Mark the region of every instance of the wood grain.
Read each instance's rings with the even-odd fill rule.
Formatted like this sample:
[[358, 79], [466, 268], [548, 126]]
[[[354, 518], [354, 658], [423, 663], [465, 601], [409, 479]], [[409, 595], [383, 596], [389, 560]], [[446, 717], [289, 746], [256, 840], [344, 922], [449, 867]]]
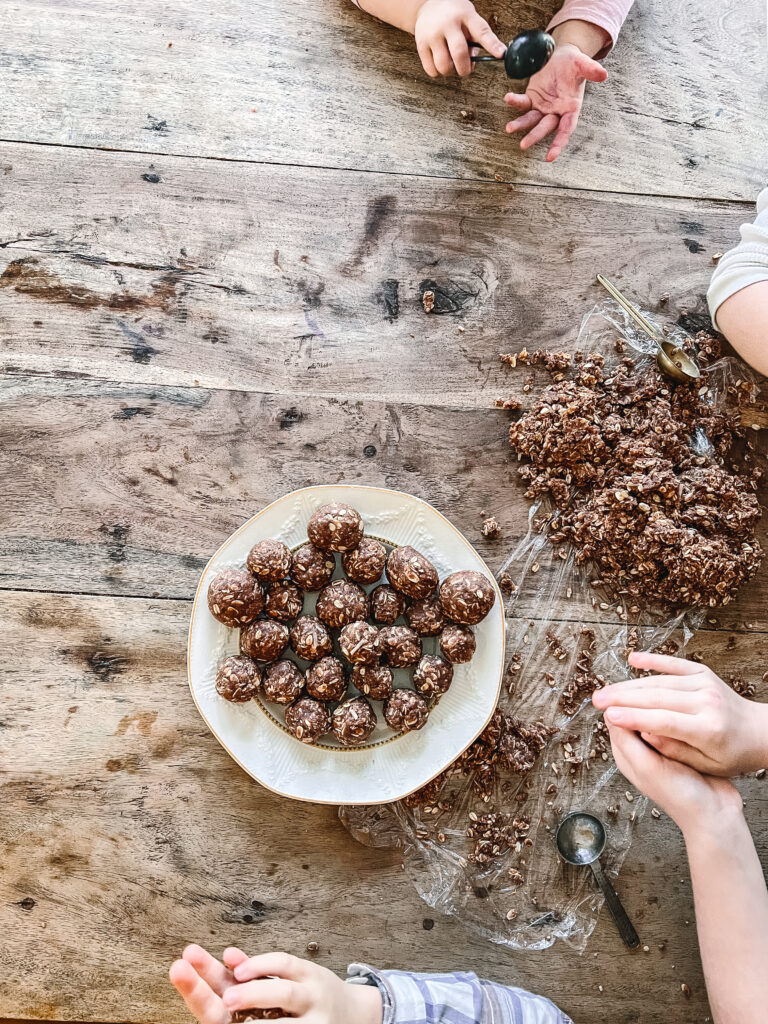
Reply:
[[[206, 560], [236, 527], [270, 501], [299, 486], [346, 481], [390, 487], [414, 493], [437, 505], [487, 558], [494, 572], [527, 529], [529, 506], [516, 475], [516, 463], [507, 441], [508, 415], [499, 410], [454, 410], [424, 405], [303, 398], [290, 403], [281, 396], [190, 388], [152, 387], [45, 378], [6, 378], [0, 393], [0, 471], [7, 482], [0, 533], [0, 576], [5, 587], [173, 598], [191, 598]], [[726, 629], [768, 628], [768, 563], [735, 602], [713, 616]], [[574, 618], [595, 616], [591, 593], [577, 593], [571, 607]], [[496, 514], [502, 531], [498, 539], [484, 539], [481, 529], [486, 514]], [[531, 592], [524, 605], [535, 615], [535, 593]]]
[[[502, 99], [510, 83], [497, 68], [483, 68], [466, 80], [429, 81], [421, 69], [412, 39], [356, 11], [349, 1], [229, 0], [190, 9], [188, 0], [169, 0], [160, 10], [146, 2], [102, 4], [95, 0], [41, 0], [20, 4], [3, 0], [3, 89], [0, 98], [2, 137], [9, 140], [404, 173], [507, 180], [602, 190], [752, 200], [763, 183], [764, 140], [758, 111], [765, 109], [767, 84], [763, 71], [763, 10], [759, 0], [729, 0], [716, 4], [655, 2], [635, 5], [615, 52], [606, 59], [610, 81], [589, 91], [577, 135], [563, 160], [546, 165], [543, 148], [524, 156], [504, 131], [509, 112]], [[493, 3], [502, 38], [509, 39], [522, 27], [544, 27], [557, 4], [548, 0], [520, 3]]]
[[[604, 1012], [617, 1024], [636, 1024], [640, 1005], [646, 1024], [702, 1021], [707, 1010], [696, 948], [690, 888], [679, 833], [669, 821], [645, 817], [618, 884], [649, 953], [633, 957], [622, 949], [605, 915], [583, 957], [560, 945], [541, 954], [514, 955], [472, 935], [422, 904], [402, 871], [397, 852], [369, 850], [354, 843], [328, 808], [281, 801], [248, 778], [209, 735], [188, 694], [184, 664], [189, 602], [0, 592], [0, 644], [9, 652], [2, 678], [2, 803], [0, 921], [4, 935], [4, 967], [0, 981], [0, 1016], [19, 1019], [183, 1022], [189, 1018], [165, 979], [166, 968], [187, 941], [197, 940], [217, 951], [232, 942], [254, 951], [282, 947], [301, 955], [308, 941], [320, 942], [319, 961], [338, 971], [360, 958], [381, 966], [431, 970], [461, 968], [547, 993], [577, 1020], [599, 1020]], [[725, 655], [720, 635], [702, 632], [694, 645], [722, 673], [734, 657], [748, 678], [758, 680], [764, 666], [756, 643]], [[743, 785], [761, 857], [768, 853], [768, 782], [751, 779]], [[682, 998], [680, 983], [691, 986], [691, 1001]]]
[[[738, 224], [752, 216], [752, 206], [548, 190], [379, 175], [77, 151], [0, 145], [5, 202], [0, 209], [0, 353], [6, 372], [85, 377], [137, 383], [235, 388], [290, 396], [319, 395], [485, 408], [526, 377], [503, 370], [497, 354], [516, 348], [572, 346], [585, 313], [605, 297], [594, 276], [604, 272], [664, 323], [679, 323], [694, 331], [708, 321], [704, 299], [716, 253], [726, 251], [738, 237]], [[427, 316], [421, 299], [427, 289], [435, 292], [435, 309]]]

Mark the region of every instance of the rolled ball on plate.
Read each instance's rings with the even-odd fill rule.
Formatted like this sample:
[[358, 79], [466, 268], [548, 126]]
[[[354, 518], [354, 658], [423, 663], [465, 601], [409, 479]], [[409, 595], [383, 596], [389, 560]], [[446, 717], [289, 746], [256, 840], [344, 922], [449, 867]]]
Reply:
[[355, 688], [365, 696], [375, 700], [387, 700], [393, 691], [393, 677], [391, 669], [385, 665], [359, 665], [354, 668], [350, 676], [350, 681]]
[[303, 609], [304, 597], [302, 590], [293, 582], [286, 580], [270, 583], [266, 593], [265, 610], [267, 615], [271, 618], [285, 623], [290, 622], [300, 616]]
[[415, 688], [422, 696], [429, 697], [435, 696], [445, 693], [451, 685], [453, 674], [453, 666], [437, 655], [424, 655], [420, 660], [414, 671], [413, 678]]
[[289, 575], [292, 558], [290, 550], [283, 542], [272, 539], [268, 539], [257, 542], [251, 549], [246, 560], [247, 569], [263, 582], [274, 582], [284, 579]]
[[310, 517], [307, 527], [308, 538], [315, 547], [325, 551], [343, 552], [352, 550], [358, 546], [363, 536], [363, 524], [360, 514], [349, 505], [339, 502], [332, 502], [320, 506]]
[[410, 598], [420, 600], [430, 596], [438, 586], [438, 573], [433, 564], [423, 555], [411, 546], [406, 545], [394, 548], [389, 554], [386, 566], [387, 576], [392, 586]]
[[316, 615], [330, 628], [340, 628], [352, 622], [367, 619], [369, 611], [369, 601], [366, 592], [357, 584], [344, 579], [334, 581], [323, 588], [319, 593], [316, 604]]
[[384, 716], [387, 723], [391, 728], [399, 732], [405, 732], [419, 730], [424, 727], [429, 716], [429, 708], [424, 698], [413, 690], [401, 688], [395, 690], [384, 706]]
[[381, 542], [372, 538], [363, 537], [358, 546], [342, 555], [342, 563], [344, 571], [350, 580], [363, 584], [372, 584], [381, 579], [386, 564], [387, 556], [386, 548]]
[[333, 647], [332, 638], [325, 624], [318, 617], [306, 615], [297, 619], [290, 631], [290, 640], [292, 648], [296, 655], [306, 661], [316, 661], [332, 653]]
[[475, 653], [476, 649], [476, 640], [473, 632], [469, 627], [456, 624], [447, 624], [440, 635], [439, 644], [442, 655], [452, 664], [460, 664], [470, 662]]
[[380, 659], [379, 636], [379, 631], [377, 627], [367, 622], [360, 620], [351, 623], [343, 627], [339, 636], [339, 646], [343, 655], [351, 664], [366, 665], [376, 665]]
[[264, 698], [270, 702], [282, 705], [289, 705], [299, 698], [304, 688], [304, 677], [295, 663], [284, 658], [267, 666], [263, 673], [262, 690]]
[[285, 724], [289, 731], [298, 739], [307, 744], [312, 744], [331, 731], [332, 723], [331, 715], [326, 706], [319, 701], [308, 697], [302, 697], [285, 710]]
[[440, 602], [444, 613], [451, 621], [466, 625], [475, 625], [484, 619], [490, 611], [495, 601], [495, 589], [486, 576], [476, 570], [461, 570], [446, 577], [439, 589]]
[[392, 668], [405, 668], [417, 663], [422, 653], [422, 642], [418, 635], [408, 627], [395, 625], [383, 627], [379, 632], [379, 645], [381, 654]]
[[249, 657], [241, 655], [228, 656], [219, 666], [216, 674], [215, 685], [218, 694], [228, 701], [236, 703], [244, 703], [254, 698], [258, 693], [261, 687], [262, 673], [258, 665]]
[[423, 637], [433, 637], [439, 635], [444, 625], [444, 619], [442, 607], [436, 595], [432, 595], [427, 598], [411, 602], [406, 612], [406, 617], [410, 627], [418, 634]]
[[264, 594], [258, 581], [247, 570], [227, 569], [220, 572], [214, 577], [209, 586], [207, 596], [209, 610], [218, 621], [232, 628], [245, 626], [254, 621], [261, 613], [264, 607]]
[[306, 691], [309, 696], [319, 700], [332, 701], [341, 701], [347, 693], [348, 686], [343, 665], [339, 659], [333, 656], [326, 656], [308, 667], [305, 674]]
[[370, 605], [371, 615], [374, 621], [385, 624], [394, 624], [397, 619], [404, 614], [406, 607], [406, 600], [404, 596], [388, 584], [382, 584], [374, 589], [370, 595]]
[[378, 719], [368, 701], [361, 697], [354, 697], [339, 705], [334, 711], [332, 717], [332, 725], [334, 734], [341, 745], [350, 747], [363, 745], [373, 732]]
[[307, 543], [298, 548], [293, 555], [290, 573], [291, 580], [301, 589], [307, 591], [317, 591], [330, 582], [336, 567], [334, 556], [320, 550], [311, 544]]
[[280, 622], [270, 619], [263, 619], [251, 624], [242, 630], [240, 638], [241, 652], [258, 661], [268, 662], [277, 660], [285, 649], [289, 641], [289, 632], [287, 626]]

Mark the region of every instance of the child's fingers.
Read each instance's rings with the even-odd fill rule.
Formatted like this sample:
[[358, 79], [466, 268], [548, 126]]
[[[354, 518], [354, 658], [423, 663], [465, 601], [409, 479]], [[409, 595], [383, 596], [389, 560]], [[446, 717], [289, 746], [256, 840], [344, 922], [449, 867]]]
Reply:
[[215, 992], [221, 995], [226, 987], [232, 983], [232, 976], [229, 970], [202, 947], [196, 944], [191, 944], [185, 948], [182, 955], [184, 960], [191, 965], [200, 976], [211, 988]]
[[520, 142], [520, 148], [525, 150], [531, 147], [543, 139], [557, 127], [559, 120], [558, 116], [554, 114], [547, 114], [542, 119]]
[[612, 748], [620, 771], [634, 784], [638, 786], [638, 780], [644, 777], [650, 777], [662, 764], [660, 755], [649, 747], [635, 732], [620, 727], [608, 725]]
[[506, 51], [506, 46], [495, 34], [485, 20], [476, 12], [467, 19], [466, 24], [471, 39], [479, 44], [489, 53], [497, 57], [503, 57]]
[[619, 703], [630, 703], [635, 699], [635, 695], [645, 692], [650, 692], [656, 689], [693, 693], [701, 688], [697, 679], [691, 676], [677, 676], [659, 675], [640, 680], [636, 679], [627, 680], [605, 686], [595, 691], [592, 696], [592, 700], [595, 707], [602, 708]]
[[227, 967], [232, 970], [240, 964], [244, 962], [248, 959], [247, 955], [237, 947], [228, 947], [224, 952], [222, 958]]
[[417, 42], [417, 51], [421, 60], [424, 69], [428, 76], [432, 78], [438, 77], [438, 72], [433, 61], [430, 47], [425, 42]]
[[471, 73], [472, 69], [472, 63], [470, 57], [470, 53], [466, 38], [459, 29], [447, 36], [447, 43], [454, 66], [459, 76], [465, 77]]
[[702, 672], [702, 666], [697, 663], [680, 658], [664, 655], [638, 651], [630, 654], [628, 658], [629, 664], [634, 668], [664, 674], [676, 676], [698, 674]]
[[644, 741], [664, 756], [688, 765], [693, 768], [703, 773], [716, 775], [720, 774], [720, 768], [717, 764], [696, 748], [687, 743], [644, 731], [641, 735]]
[[454, 73], [454, 65], [447, 43], [443, 37], [432, 42], [431, 48], [434, 65], [440, 75], [449, 76]]
[[307, 963], [299, 958], [283, 952], [271, 952], [248, 958], [234, 969], [235, 979], [239, 982], [243, 982], [270, 976], [297, 981], [303, 980], [307, 974]]
[[519, 131], [526, 131], [539, 123], [544, 114], [537, 110], [530, 110], [529, 112], [507, 123], [506, 130], [509, 134]]
[[510, 92], [504, 96], [504, 100], [508, 105], [516, 107], [522, 114], [532, 110], [532, 101], [527, 94], [518, 94]]
[[567, 144], [570, 136], [576, 127], [578, 120], [578, 112], [566, 114], [561, 117], [558, 129], [546, 156], [546, 162], [552, 162], [557, 159]]
[[184, 1000], [191, 1013], [203, 1024], [228, 1024], [230, 1015], [222, 1000], [203, 979], [189, 962], [182, 959], [174, 962], [169, 971], [169, 977], [172, 983]]
[[229, 988], [223, 998], [224, 1003], [230, 1011], [243, 1010], [254, 1008], [264, 1009], [281, 1008], [287, 1013], [298, 1015], [310, 1010], [310, 1001], [306, 987], [293, 981], [278, 978], [251, 981]]
[[655, 685], [644, 687], [624, 687], [617, 686], [607, 688], [615, 691], [597, 705], [604, 708], [627, 707], [641, 709], [664, 709], [689, 714], [697, 714], [701, 709], [701, 699], [696, 691], [678, 689]]
[[664, 710], [611, 707], [604, 712], [605, 723], [639, 733], [647, 732], [690, 743], [695, 745], [700, 736], [701, 730], [697, 716]]
[[583, 54], [580, 54], [575, 58], [578, 71], [586, 80], [599, 83], [607, 80], [608, 74], [604, 67], [599, 63]]

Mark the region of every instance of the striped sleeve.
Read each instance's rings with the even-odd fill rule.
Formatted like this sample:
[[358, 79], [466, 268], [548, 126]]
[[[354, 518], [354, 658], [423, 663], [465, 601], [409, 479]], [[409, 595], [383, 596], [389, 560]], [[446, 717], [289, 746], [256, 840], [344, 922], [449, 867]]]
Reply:
[[480, 980], [473, 973], [457, 972], [445, 974], [419, 974], [390, 970], [378, 970], [366, 965], [354, 964], [348, 968], [349, 982], [376, 984], [382, 994], [383, 1008], [383, 1024], [573, 1024], [551, 1001], [521, 989], [503, 986]]

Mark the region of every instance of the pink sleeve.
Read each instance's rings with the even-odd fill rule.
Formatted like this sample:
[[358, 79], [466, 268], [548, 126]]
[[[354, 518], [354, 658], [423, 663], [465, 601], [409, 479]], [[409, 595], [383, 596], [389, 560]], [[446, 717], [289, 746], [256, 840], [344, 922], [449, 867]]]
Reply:
[[548, 26], [548, 31], [569, 20], [580, 20], [594, 24], [604, 29], [611, 38], [611, 43], [596, 55], [597, 60], [604, 57], [616, 43], [621, 27], [629, 12], [634, 0], [564, 0], [563, 6], [550, 22]]

